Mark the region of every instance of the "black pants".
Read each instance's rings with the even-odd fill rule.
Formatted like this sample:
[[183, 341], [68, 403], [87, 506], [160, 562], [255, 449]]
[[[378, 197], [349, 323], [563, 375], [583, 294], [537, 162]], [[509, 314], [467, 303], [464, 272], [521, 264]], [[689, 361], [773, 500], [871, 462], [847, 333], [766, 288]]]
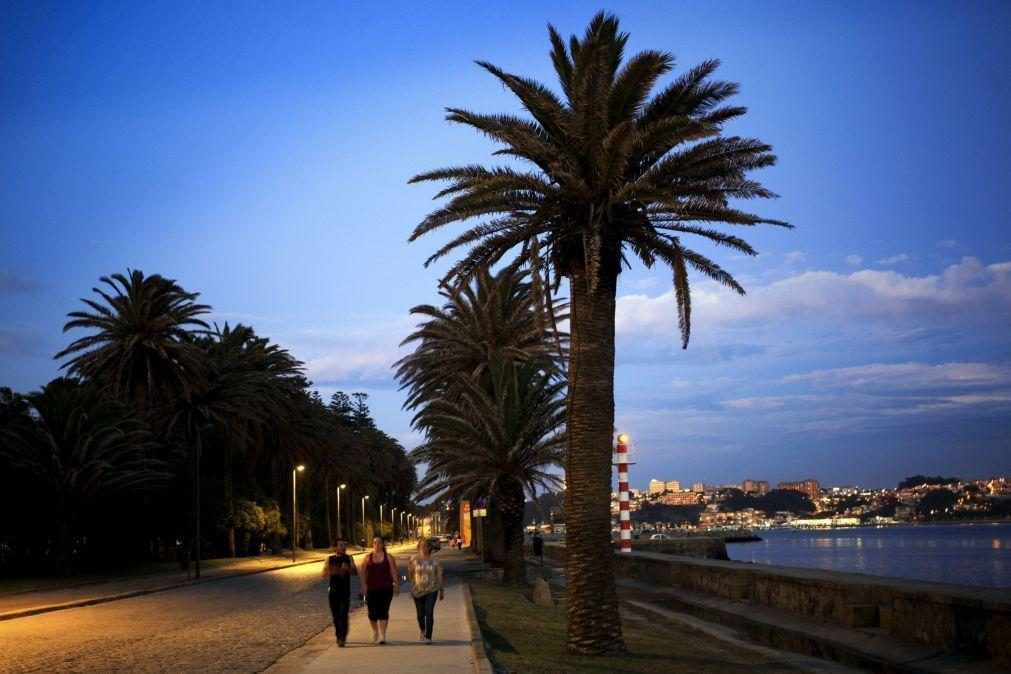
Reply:
[[332, 615], [336, 638], [340, 640], [346, 639], [348, 633], [349, 621], [350, 597], [350, 592], [346, 592], [336, 589], [329, 589], [329, 604]]
[[434, 618], [434, 610], [438, 595], [438, 591], [414, 598], [419, 628], [424, 634], [426, 638], [431, 639], [432, 635]]

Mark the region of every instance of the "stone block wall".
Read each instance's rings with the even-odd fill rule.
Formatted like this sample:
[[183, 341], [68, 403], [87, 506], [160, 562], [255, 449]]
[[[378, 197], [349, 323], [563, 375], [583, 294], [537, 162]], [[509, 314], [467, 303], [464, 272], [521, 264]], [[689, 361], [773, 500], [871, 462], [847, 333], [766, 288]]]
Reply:
[[[744, 599], [850, 627], [879, 627], [896, 638], [930, 644], [952, 651], [994, 659], [1011, 660], [1011, 591], [789, 567], [686, 557], [634, 550], [630, 553], [615, 553], [616, 574], [620, 577], [629, 577], [733, 599]], [[544, 546], [545, 558], [565, 564], [565, 544], [549, 543]]]

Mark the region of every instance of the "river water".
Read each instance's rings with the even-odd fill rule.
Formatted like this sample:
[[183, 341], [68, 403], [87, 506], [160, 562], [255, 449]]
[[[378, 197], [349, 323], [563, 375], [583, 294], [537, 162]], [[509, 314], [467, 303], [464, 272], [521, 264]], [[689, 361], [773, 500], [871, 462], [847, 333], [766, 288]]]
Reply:
[[989, 587], [1011, 588], [1011, 523], [989, 524], [899, 525], [880, 528], [867, 527], [824, 530], [759, 530], [755, 532], [764, 539], [760, 542], [732, 543], [727, 545], [729, 557], [734, 560], [831, 570]]

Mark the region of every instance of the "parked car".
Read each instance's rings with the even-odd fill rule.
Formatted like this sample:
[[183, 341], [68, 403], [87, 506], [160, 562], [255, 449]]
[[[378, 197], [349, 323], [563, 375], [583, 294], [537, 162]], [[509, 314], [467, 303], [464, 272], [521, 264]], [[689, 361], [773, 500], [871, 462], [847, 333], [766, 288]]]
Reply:
[[438, 537], [433, 536], [428, 539], [429, 546], [431, 551], [437, 551], [441, 550], [441, 543]]
[[650, 540], [666, 540], [671, 539], [669, 538], [671, 537], [666, 534], [658, 533], [650, 536]]

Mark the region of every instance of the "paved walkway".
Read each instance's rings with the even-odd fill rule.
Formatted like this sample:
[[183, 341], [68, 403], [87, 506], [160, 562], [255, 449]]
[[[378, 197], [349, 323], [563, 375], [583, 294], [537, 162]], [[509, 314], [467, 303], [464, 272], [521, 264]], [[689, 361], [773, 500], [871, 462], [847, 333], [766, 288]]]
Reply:
[[[201, 568], [201, 580], [187, 579], [187, 574], [182, 571], [161, 572], [117, 579], [113, 578], [39, 589], [0, 593], [0, 621], [53, 611], [108, 602], [220, 579], [292, 567], [290, 556], [262, 556], [250, 559], [238, 558], [233, 561], [218, 560]], [[328, 553], [323, 551], [299, 551], [295, 565], [321, 562]]]
[[[408, 590], [403, 592], [391, 604], [386, 645], [372, 644], [371, 631], [365, 608], [353, 610], [350, 620], [350, 628], [346, 648], [337, 648], [332, 626], [309, 641], [306, 645], [287, 654], [266, 671], [272, 674], [289, 674], [295, 672], [320, 672], [353, 671], [357, 674], [379, 673], [388, 674], [403, 672], [422, 673], [472, 674], [476, 669], [471, 643], [472, 637], [462, 579], [453, 572], [470, 566], [461, 553], [445, 550], [438, 554], [447, 569], [445, 599], [436, 605], [433, 644], [420, 642], [414, 603]], [[405, 564], [410, 556], [402, 553], [397, 558]]]

